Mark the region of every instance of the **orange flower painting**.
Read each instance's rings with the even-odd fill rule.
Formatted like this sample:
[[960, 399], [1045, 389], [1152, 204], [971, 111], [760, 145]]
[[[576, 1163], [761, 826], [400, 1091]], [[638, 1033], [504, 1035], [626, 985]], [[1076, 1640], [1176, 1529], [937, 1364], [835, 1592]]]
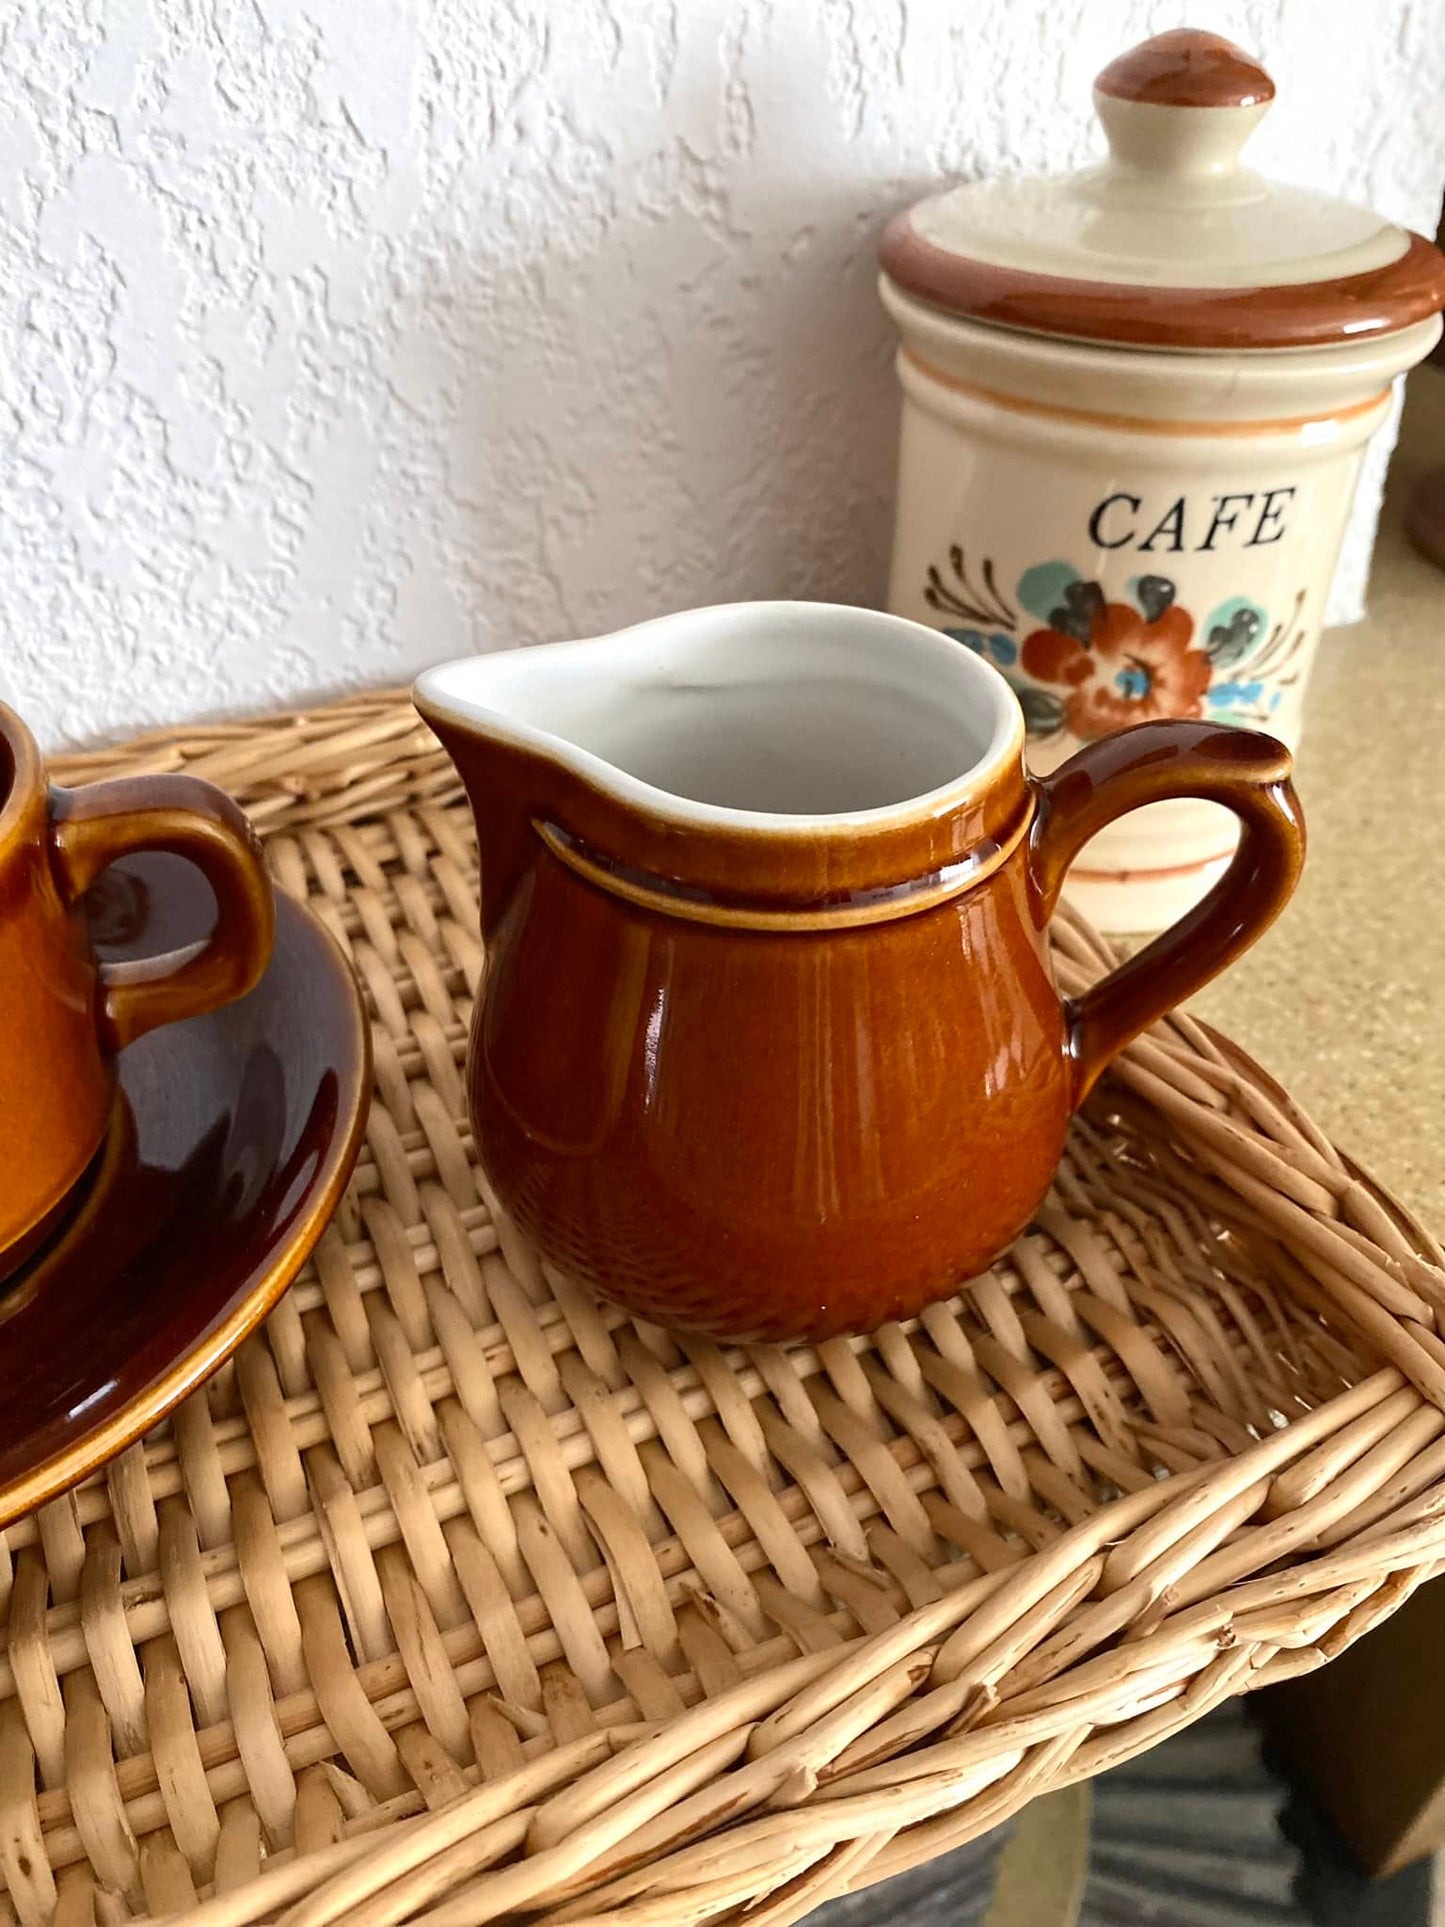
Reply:
[[1135, 724], [1172, 717], [1266, 727], [1302, 674], [1305, 592], [1300, 589], [1283, 618], [1270, 625], [1264, 606], [1239, 593], [1217, 604], [1201, 623], [1178, 599], [1174, 580], [1152, 572], [1129, 579], [1110, 601], [1101, 586], [1061, 559], [1029, 566], [1019, 577], [1012, 597], [1000, 587], [992, 559], [971, 562], [957, 542], [947, 551], [947, 564], [929, 567], [922, 595], [945, 633], [986, 659], [1006, 678], [1020, 702], [1029, 736], [1037, 741], [1068, 734], [1081, 741], [1094, 740]]
[[1194, 645], [1195, 624], [1188, 612], [1171, 600], [1151, 615], [1126, 603], [1106, 602], [1095, 584], [1078, 584], [1085, 594], [1074, 598], [1074, 618], [1067, 629], [1052, 626], [1034, 631], [1023, 642], [1020, 659], [1024, 672], [1042, 684], [1065, 685], [1064, 709], [1066, 726], [1081, 740], [1090, 740], [1137, 723], [1159, 719], [1202, 717], [1213, 668], [1208, 654]]

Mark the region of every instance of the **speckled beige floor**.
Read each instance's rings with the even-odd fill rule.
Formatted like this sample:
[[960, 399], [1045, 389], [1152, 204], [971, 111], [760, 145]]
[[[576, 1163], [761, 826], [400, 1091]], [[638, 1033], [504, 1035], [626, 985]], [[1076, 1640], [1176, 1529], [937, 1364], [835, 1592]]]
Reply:
[[1420, 468], [1445, 461], [1445, 372], [1423, 367], [1412, 380], [1376, 557], [1367, 620], [1324, 636], [1310, 694], [1297, 778], [1308, 819], [1310, 852], [1303, 883], [1282, 919], [1251, 953], [1195, 1001], [1196, 1011], [1229, 1031], [1285, 1084], [1328, 1133], [1416, 1209], [1438, 1234], [1445, 1229], [1445, 575], [1412, 552], [1400, 529], [1403, 500]]

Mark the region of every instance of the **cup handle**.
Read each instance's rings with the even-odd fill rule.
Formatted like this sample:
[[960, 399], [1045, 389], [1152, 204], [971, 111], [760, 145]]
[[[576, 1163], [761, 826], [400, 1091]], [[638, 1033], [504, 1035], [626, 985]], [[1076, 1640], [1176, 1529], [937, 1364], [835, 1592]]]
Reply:
[[1280, 742], [1262, 733], [1202, 722], [1162, 721], [1139, 725], [1088, 745], [1048, 776], [1033, 780], [1038, 803], [1030, 834], [1030, 869], [1040, 924], [1053, 912], [1068, 869], [1088, 840], [1114, 819], [1147, 804], [1183, 796], [1221, 803], [1242, 821], [1242, 837], [1227, 870], [1198, 906], [1078, 998], [1065, 1000], [1068, 1048], [1075, 1067], [1074, 1103], [1082, 1102], [1108, 1063], [1138, 1033], [1203, 986], [1259, 937], [1287, 902], [1298, 880], [1305, 852], [1305, 825], [1290, 777], [1291, 756]]
[[115, 1052], [160, 1025], [185, 1019], [240, 998], [259, 980], [269, 960], [274, 936], [274, 901], [258, 840], [240, 809], [223, 791], [197, 778], [180, 774], [153, 774], [107, 780], [73, 790], [51, 789], [51, 841], [56, 867], [68, 900], [74, 902], [108, 863], [130, 852], [157, 851], [180, 855], [198, 866], [215, 892], [218, 923], [205, 941], [162, 956], [102, 965], [97, 1020], [103, 1048]]

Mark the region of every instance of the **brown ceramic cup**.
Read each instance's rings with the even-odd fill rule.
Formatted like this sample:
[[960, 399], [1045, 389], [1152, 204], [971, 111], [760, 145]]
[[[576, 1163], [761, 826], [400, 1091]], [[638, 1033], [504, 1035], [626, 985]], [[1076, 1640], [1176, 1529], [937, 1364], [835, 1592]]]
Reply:
[[[112, 1060], [117, 1052], [159, 1025], [179, 1021], [238, 998], [257, 982], [269, 959], [275, 922], [271, 888], [255, 836], [235, 802], [209, 783], [174, 773], [105, 781], [69, 791], [49, 784], [37, 744], [16, 715], [0, 704], [0, 1275], [10, 1273], [50, 1232], [105, 1137], [114, 1086]], [[100, 872], [118, 856], [141, 851], [165, 851], [191, 860], [209, 880], [218, 907], [213, 932], [200, 946], [140, 962], [101, 964], [93, 951], [81, 897]]]
[[[1285, 749], [1270, 737], [1210, 723], [1156, 722], [1093, 744], [1041, 780], [1026, 773], [1018, 699], [991, 666], [937, 632], [871, 611], [772, 602], [691, 612], [596, 641], [506, 652], [429, 671], [415, 695], [463, 775], [479, 828], [487, 970], [473, 1020], [467, 1079], [478, 1154], [500, 1202], [557, 1268], [658, 1322], [746, 1338], [818, 1338], [912, 1315], [984, 1270], [1029, 1221], [1054, 1179], [1070, 1117], [1121, 1046], [1235, 958], [1270, 922], [1295, 887], [1305, 842]], [[1201, 905], [1080, 998], [1061, 997], [1053, 977], [1047, 928], [1069, 866], [1092, 835], [1127, 811], [1182, 796], [1211, 799], [1239, 817], [1243, 835], [1228, 871]]]

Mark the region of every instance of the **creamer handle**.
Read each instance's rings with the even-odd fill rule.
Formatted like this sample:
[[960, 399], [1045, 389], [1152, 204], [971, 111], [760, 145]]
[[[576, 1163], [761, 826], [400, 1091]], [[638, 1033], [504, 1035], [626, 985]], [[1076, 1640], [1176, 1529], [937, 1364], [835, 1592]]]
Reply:
[[1202, 901], [1138, 953], [1067, 1005], [1068, 1041], [1075, 1068], [1074, 1103], [1081, 1103], [1111, 1059], [1149, 1024], [1192, 995], [1255, 941], [1284, 907], [1298, 880], [1305, 852], [1304, 821], [1290, 777], [1291, 756], [1280, 742], [1262, 733], [1202, 722], [1163, 721], [1144, 724], [1089, 744], [1056, 771], [1034, 781], [1038, 804], [1030, 835], [1030, 860], [1037, 914], [1044, 920], [1053, 912], [1069, 867], [1085, 844], [1112, 820], [1147, 804], [1186, 796], [1220, 803], [1240, 818], [1243, 833], [1227, 870]]

